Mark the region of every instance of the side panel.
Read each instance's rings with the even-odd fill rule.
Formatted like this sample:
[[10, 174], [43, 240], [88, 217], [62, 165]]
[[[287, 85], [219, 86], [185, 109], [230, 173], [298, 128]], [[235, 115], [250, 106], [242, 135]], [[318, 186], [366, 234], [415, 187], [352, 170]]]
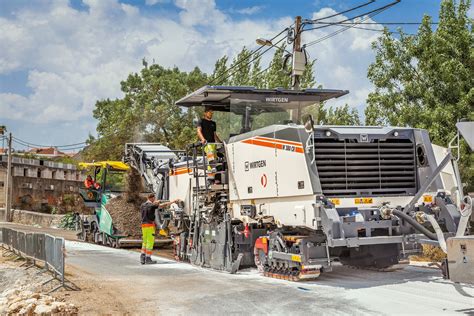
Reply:
[[288, 226], [305, 226], [316, 229], [317, 227], [317, 223], [320, 219], [314, 208], [315, 202], [315, 195], [306, 195], [308, 196], [287, 197], [249, 200], [244, 200], [232, 203], [232, 216], [235, 218], [241, 218], [241, 205], [255, 205], [256, 213], [263, 216], [273, 216], [276, 222]]
[[313, 190], [304, 152], [303, 143], [284, 139], [278, 139], [266, 136], [252, 136], [252, 137], [232, 143], [227, 146], [229, 161], [231, 189], [231, 200], [248, 199], [255, 199], [273, 197], [287, 197], [309, 195], [313, 195]]
[[192, 175], [190, 174], [191, 170], [187, 170], [187, 166], [179, 168], [174, 168], [172, 172], [169, 177], [169, 199], [172, 200], [177, 199], [181, 199], [184, 203], [184, 209], [186, 213], [190, 214], [191, 210], [191, 183]]
[[300, 150], [296, 151], [292, 151], [280, 149], [276, 151], [276, 163], [277, 185], [277, 196], [282, 197], [287, 197], [305, 195], [312, 195], [313, 191], [310, 180], [304, 152], [303, 145], [293, 146], [292, 147]]
[[235, 191], [231, 189], [231, 200], [242, 199], [251, 199], [277, 196], [275, 158], [275, 153], [276, 149], [274, 144], [252, 140], [247, 142], [241, 141], [226, 146], [232, 150], [229, 153], [230, 167], [234, 169], [229, 171], [234, 173], [230, 177], [230, 187], [235, 186]]

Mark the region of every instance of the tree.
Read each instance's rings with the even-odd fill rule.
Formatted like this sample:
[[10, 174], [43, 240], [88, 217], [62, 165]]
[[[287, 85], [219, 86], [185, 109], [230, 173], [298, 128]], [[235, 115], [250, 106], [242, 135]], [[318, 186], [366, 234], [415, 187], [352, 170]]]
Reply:
[[[368, 77], [375, 86], [375, 91], [368, 96], [366, 112], [366, 124], [373, 125], [409, 126], [427, 129], [433, 142], [445, 147], [456, 134], [455, 122], [463, 118], [473, 119], [474, 93], [474, 39], [472, 21], [467, 16], [471, 0], [443, 0], [441, 4], [438, 27], [434, 32], [431, 27], [431, 17], [425, 15], [417, 34], [413, 36], [407, 35], [400, 31], [400, 38], [396, 39], [392, 34], [385, 30], [382, 36], [373, 45], [376, 55], [375, 62], [368, 68]], [[474, 171], [464, 143], [461, 164], [462, 175], [469, 180], [470, 189], [474, 188]]]
[[331, 107], [327, 110], [323, 108], [323, 114], [319, 122], [323, 125], [337, 125], [356, 126], [361, 124], [358, 112], [355, 108], [350, 108], [348, 104], [343, 105], [345, 106], [335, 108]]
[[130, 74], [126, 80], [121, 82], [121, 89], [124, 94], [124, 98], [113, 100], [108, 99], [97, 101], [93, 114], [98, 121], [97, 129], [99, 138], [88, 137], [89, 148], [86, 152], [85, 158], [90, 160], [121, 159], [126, 142], [158, 142], [173, 148], [180, 149], [195, 136], [193, 125], [194, 110], [183, 111], [174, 104], [180, 98], [202, 86], [207, 80], [207, 76], [197, 68], [188, 73], [180, 71], [177, 67], [168, 69], [154, 63], [149, 68], [147, 64], [139, 73]]
[[[261, 68], [261, 57], [254, 55], [245, 47], [240, 51], [228, 66], [229, 58], [224, 56], [217, 60], [212, 75], [208, 76], [196, 68], [189, 73], [181, 71], [176, 67], [168, 69], [156, 64], [149, 65], [143, 60], [143, 67], [139, 73], [132, 73], [120, 84], [124, 97], [113, 100], [107, 99], [97, 101], [93, 114], [98, 123], [97, 128], [99, 138], [89, 137], [87, 149], [84, 154], [84, 159], [93, 160], [121, 159], [126, 142], [159, 142], [172, 148], [181, 149], [187, 144], [196, 140], [195, 126], [192, 121], [202, 115], [202, 109], [194, 108], [183, 110], [176, 106], [175, 102], [180, 98], [206, 84], [221, 85], [254, 86], [258, 88], [291, 88], [290, 64], [284, 62], [285, 44], [276, 49], [269, 67], [265, 72]], [[219, 122], [217, 132], [225, 140], [230, 134], [240, 132], [241, 116], [231, 113], [223, 113], [215, 112], [215, 120]], [[288, 120], [288, 112], [262, 114], [254, 117], [253, 129]], [[302, 89], [316, 86], [313, 72], [315, 61], [309, 61], [299, 81]], [[322, 107], [317, 103], [306, 110], [317, 112]], [[345, 115], [345, 111], [335, 110], [331, 117]]]

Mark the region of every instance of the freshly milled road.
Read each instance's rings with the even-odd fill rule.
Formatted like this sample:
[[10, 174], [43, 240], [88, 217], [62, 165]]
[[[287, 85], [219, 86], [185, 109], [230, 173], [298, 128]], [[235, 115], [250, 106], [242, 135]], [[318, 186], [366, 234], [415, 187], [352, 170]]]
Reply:
[[71, 241], [66, 241], [67, 265], [87, 273], [99, 284], [111, 286], [137, 314], [202, 315], [244, 314], [339, 315], [397, 314], [428, 315], [469, 314], [474, 312], [474, 286], [455, 283], [442, 279], [438, 270], [411, 266], [392, 272], [379, 272], [353, 269], [336, 265], [333, 272], [323, 274], [316, 281], [296, 283], [262, 277], [254, 270], [240, 271], [235, 275], [200, 268], [159, 257], [154, 257], [159, 263], [155, 265], [140, 265], [136, 252]]

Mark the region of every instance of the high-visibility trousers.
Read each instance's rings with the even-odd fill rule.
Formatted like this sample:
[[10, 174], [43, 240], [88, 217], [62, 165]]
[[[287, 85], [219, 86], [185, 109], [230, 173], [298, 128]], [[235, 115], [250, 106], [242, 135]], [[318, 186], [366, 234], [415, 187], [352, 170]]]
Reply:
[[206, 153], [206, 157], [208, 162], [208, 167], [206, 168], [210, 171], [214, 166], [214, 163], [216, 159], [217, 153], [217, 148], [216, 144], [208, 144], [204, 146], [204, 152]]
[[151, 224], [142, 224], [142, 253], [146, 253], [146, 256], [151, 256], [154, 245], [155, 237], [155, 224], [153, 223]]

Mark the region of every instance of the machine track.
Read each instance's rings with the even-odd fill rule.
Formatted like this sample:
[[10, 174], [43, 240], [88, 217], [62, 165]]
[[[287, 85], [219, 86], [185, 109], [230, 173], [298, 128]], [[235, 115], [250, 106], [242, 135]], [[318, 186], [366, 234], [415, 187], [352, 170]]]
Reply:
[[302, 281], [306, 281], [318, 278], [320, 274], [320, 271], [316, 272], [308, 273], [303, 273], [300, 271], [289, 271], [291, 270], [286, 271], [270, 269], [265, 269], [263, 273], [264, 276], [267, 277], [284, 280], [296, 282]]

